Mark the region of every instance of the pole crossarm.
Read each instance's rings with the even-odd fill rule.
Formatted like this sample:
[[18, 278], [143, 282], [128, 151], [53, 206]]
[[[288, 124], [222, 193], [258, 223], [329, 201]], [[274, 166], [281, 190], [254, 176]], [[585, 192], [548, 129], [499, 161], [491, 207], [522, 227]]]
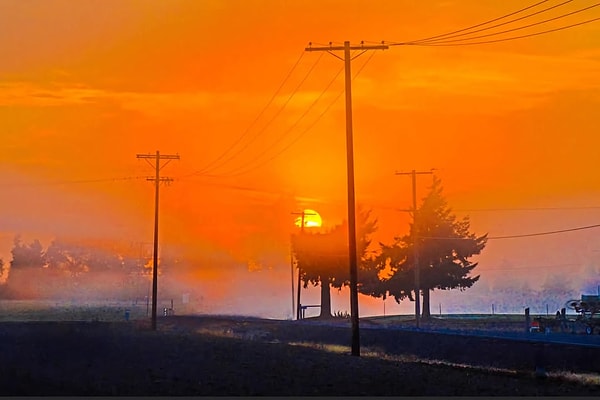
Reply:
[[349, 45], [348, 47], [344, 46], [335, 46], [331, 45], [327, 46], [312, 47], [312, 43], [309, 43], [309, 47], [305, 47], [305, 51], [343, 51], [347, 49], [350, 50], [384, 50], [389, 49], [389, 46], [384, 44], [376, 45], [365, 45], [362, 43], [358, 45]]
[[[161, 182], [173, 182], [174, 180], [173, 178], [167, 177], [161, 177], [158, 179], [160, 183]], [[154, 177], [147, 177], [146, 180], [149, 181], [156, 181], [157, 179]]]
[[340, 57], [332, 51], [341, 51], [362, 50], [358, 55], [348, 57], [349, 61], [353, 60], [363, 54], [369, 50], [385, 50], [389, 48], [387, 45], [364, 45], [361, 41], [360, 45], [335, 46], [328, 46], [312, 47], [312, 43], [309, 43], [309, 47], [305, 47], [305, 51], [325, 51], [342, 61], [346, 61], [344, 57]]
[[[180, 158], [179, 154], [174, 155], [170, 155], [160, 154], [159, 157], [160, 159], [179, 160]], [[155, 159], [157, 158], [156, 154], [138, 154], [137, 153], [136, 158], [144, 158]]]
[[417, 174], [415, 175], [424, 174], [433, 174], [433, 170], [429, 171], [419, 171], [401, 172], [397, 172], [394, 174], [399, 175], [410, 175]]

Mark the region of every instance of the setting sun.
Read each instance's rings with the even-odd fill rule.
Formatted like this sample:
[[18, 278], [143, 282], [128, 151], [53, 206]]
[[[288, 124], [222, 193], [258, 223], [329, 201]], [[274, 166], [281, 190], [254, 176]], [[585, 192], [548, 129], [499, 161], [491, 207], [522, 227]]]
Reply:
[[295, 223], [297, 227], [302, 227], [302, 221], [304, 221], [304, 227], [322, 227], [322, 220], [320, 215], [316, 211], [309, 209], [305, 209], [300, 216], [296, 218]]

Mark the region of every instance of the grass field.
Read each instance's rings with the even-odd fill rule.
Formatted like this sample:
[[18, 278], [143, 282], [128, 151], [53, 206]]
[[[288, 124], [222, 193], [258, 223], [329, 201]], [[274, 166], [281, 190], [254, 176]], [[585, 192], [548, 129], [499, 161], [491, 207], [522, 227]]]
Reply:
[[[351, 357], [348, 343], [349, 321], [338, 320], [338, 328], [308, 321], [281, 321], [242, 317], [211, 316], [159, 318], [157, 332], [150, 330], [145, 304], [118, 303], [20, 302], [0, 302], [0, 352], [4, 361], [0, 366], [0, 386], [3, 395], [194, 395], [285, 395], [458, 396], [597, 396], [600, 392], [600, 378], [598, 374], [550, 371], [542, 378], [536, 375], [532, 365], [526, 369], [488, 366], [464, 362], [452, 362], [434, 351], [426, 357], [400, 351], [384, 351], [387, 339], [385, 325], [414, 324], [413, 316], [366, 317], [362, 323], [380, 325], [382, 329], [376, 341], [362, 345], [361, 357]], [[522, 328], [523, 317], [516, 315], [467, 315], [433, 319], [432, 324], [458, 324], [465, 329], [517, 324]], [[125, 310], [129, 310], [129, 320], [125, 320]]]
[[[151, 305], [144, 302], [118, 301], [86, 301], [88, 302], [61, 300], [0, 300], [0, 321], [50, 321], [55, 320], [121, 321], [125, 320], [125, 312], [129, 310], [129, 320], [150, 319]], [[450, 315], [434, 315], [433, 320], [462, 322], [476, 326], [491, 322], [505, 322], [510, 323], [523, 321], [523, 315], [513, 314], [452, 314]], [[363, 320], [382, 325], [414, 321], [414, 315], [386, 315], [360, 318]], [[158, 307], [157, 315], [162, 316], [163, 309]]]

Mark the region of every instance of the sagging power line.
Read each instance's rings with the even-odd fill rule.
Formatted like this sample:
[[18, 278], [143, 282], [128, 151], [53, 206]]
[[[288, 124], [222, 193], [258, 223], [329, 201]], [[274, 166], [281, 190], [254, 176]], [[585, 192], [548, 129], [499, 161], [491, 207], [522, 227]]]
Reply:
[[116, 182], [138, 180], [146, 179], [146, 176], [128, 176], [124, 177], [100, 178], [81, 179], [75, 180], [52, 181], [48, 182], [34, 182], [25, 183], [27, 182], [9, 183], [0, 183], [0, 187], [27, 187], [50, 186], [77, 185], [80, 184], [101, 183], [110, 182]]
[[437, 35], [410, 41], [382, 41], [390, 46], [453, 46], [472, 45], [494, 43], [531, 37], [563, 30], [579, 26], [600, 20], [600, 17], [585, 20], [555, 28], [545, 30], [518, 36], [513, 36], [489, 40], [472, 41], [472, 40], [496, 36], [544, 24], [584, 12], [596, 7], [600, 6], [600, 3], [595, 3], [589, 6], [580, 8], [570, 12], [566, 12], [558, 16], [522, 26], [510, 29], [478, 36], [466, 37], [459, 39], [449, 40], [452, 38], [472, 35], [472, 34], [508, 24], [546, 12], [572, 2], [572, 0], [568, 0], [558, 4], [527, 15], [484, 28], [473, 30], [474, 28], [478, 28], [520, 13], [547, 2], [543, 1], [493, 19], [461, 29]]
[[[490, 240], [513, 239], [517, 238], [521, 238], [550, 235], [571, 232], [592, 229], [600, 227], [600, 224], [593, 224], [595, 225], [590, 225], [564, 229], [560, 230], [548, 231], [533, 233], [511, 235], [499, 236], [488, 236], [487, 239]], [[448, 237], [429, 236], [425, 237], [420, 237], [424, 239], [445, 240], [462, 240], [464, 239], [453, 237]], [[470, 240], [469, 238], [465, 238], [465, 240]]]
[[[475, 36], [462, 39], [457, 39], [447, 40], [448, 38], [431, 42], [420, 42], [419, 45], [440, 45], [464, 42], [466, 40], [480, 39], [517, 31], [540, 25], [570, 16], [596, 7], [600, 6], [600, 2], [587, 7], [555, 17], [518, 27], [488, 34]], [[580, 23], [558, 28], [554, 30], [548, 30], [543, 32], [537, 33], [538, 35], [542, 33], [548, 33], [556, 30], [560, 30], [575, 26], [577, 26], [597, 20], [598, 18], [586, 21]], [[534, 36], [536, 34], [531, 34], [529, 35], [523, 35], [522, 37]], [[463, 43], [463, 44], [478, 43], [478, 42]], [[513, 39], [522, 38], [520, 37], [514, 37]], [[471, 32], [470, 34], [475, 32]]]
[[[217, 175], [225, 177], [241, 175], [249, 172], [271, 161], [290, 147], [291, 146], [286, 146], [282, 151], [278, 151], [275, 155], [265, 160], [261, 160], [266, 154], [290, 134], [300, 123], [316, 105], [327, 92], [331, 86], [337, 79], [343, 69], [343, 68], [336, 73], [326, 86], [294, 123], [287, 128], [271, 145], [266, 147], [254, 157], [252, 161], [243, 166], [228, 171]], [[317, 119], [318, 121], [321, 117], [320, 115]]]
[[[224, 166], [245, 151], [258, 137], [264, 133], [267, 129], [277, 118], [295, 96], [319, 63], [321, 59], [320, 56], [312, 65], [301, 80], [294, 88], [287, 98], [274, 114], [258, 132], [243, 145], [228, 157], [219, 163], [210, 167], [207, 167], [199, 171], [199, 173], [208, 173]], [[270, 147], [274, 146], [285, 136], [279, 136]], [[304, 116], [312, 107], [308, 107], [310, 108], [299, 118], [299, 122]], [[227, 151], [232, 150], [231, 146]], [[236, 144], [240, 142], [237, 140]]]
[[[222, 177], [230, 177], [243, 175], [253, 171], [265, 165], [274, 160], [286, 152], [309, 132], [314, 127], [339, 99], [344, 93], [344, 88], [327, 104], [323, 110], [305, 129], [301, 131], [290, 141], [280, 149], [271, 155], [267, 154], [274, 146], [290, 134], [308, 114], [324, 96], [343, 70], [342, 67], [334, 76], [328, 84], [312, 103], [306, 111], [284, 132], [280, 139], [273, 143], [270, 147], [266, 148], [250, 162], [238, 168], [224, 173], [212, 175], [213, 174], [202, 174], [205, 176], [221, 178]], [[372, 53], [359, 68], [352, 78], [352, 82], [357, 78], [376, 53]], [[263, 157], [267, 157], [262, 160], [259, 160]]]
[[254, 119], [240, 136], [236, 139], [232, 145], [228, 147], [225, 151], [197, 172], [200, 173], [214, 167], [215, 165], [232, 151], [248, 134], [253, 126], [255, 125], [275, 99], [298, 66], [304, 55], [304, 52], [301, 52], [300, 55], [269, 100]]
[[446, 40], [451, 38], [469, 35], [502, 26], [550, 11], [551, 10], [560, 7], [573, 1], [574, 0], [568, 0], [550, 7], [507, 21], [475, 30], [472, 29], [481, 27], [501, 20], [520, 13], [544, 3], [546, 3], [548, 0], [543, 1], [510, 13], [494, 19], [452, 32], [418, 40], [410, 41], [410, 43], [425, 43], [440, 40]]

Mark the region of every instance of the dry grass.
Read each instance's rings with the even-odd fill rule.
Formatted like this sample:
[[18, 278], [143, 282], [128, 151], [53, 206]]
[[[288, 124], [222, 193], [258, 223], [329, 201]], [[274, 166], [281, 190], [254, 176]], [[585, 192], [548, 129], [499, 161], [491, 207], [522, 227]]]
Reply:
[[[566, 371], [552, 371], [543, 379], [536, 378], [533, 370], [523, 370], [456, 363], [441, 359], [389, 353], [374, 345], [361, 347], [361, 357], [350, 357], [350, 348], [318, 333], [325, 331], [308, 321], [300, 323], [241, 318], [207, 316], [199, 318], [159, 318], [159, 332], [150, 331], [144, 305], [131, 312], [131, 321], [125, 322], [123, 314], [126, 305], [118, 304], [107, 306], [62, 304], [54, 307], [13, 310], [2, 315], [2, 320], [33, 321], [86, 321], [75, 324], [46, 322], [41, 324], [0, 323], [0, 353], [5, 361], [0, 366], [0, 385], [5, 395], [165, 395], [260, 395], [283, 396], [293, 395], [452, 396], [528, 396], [551, 395], [588, 396], [600, 394], [600, 375]], [[410, 317], [401, 317], [396, 321], [370, 321], [365, 323], [411, 323]], [[466, 321], [463, 329], [483, 329], [484, 325], [475, 326], [473, 321]], [[508, 322], [486, 320], [486, 329], [493, 323]]]

